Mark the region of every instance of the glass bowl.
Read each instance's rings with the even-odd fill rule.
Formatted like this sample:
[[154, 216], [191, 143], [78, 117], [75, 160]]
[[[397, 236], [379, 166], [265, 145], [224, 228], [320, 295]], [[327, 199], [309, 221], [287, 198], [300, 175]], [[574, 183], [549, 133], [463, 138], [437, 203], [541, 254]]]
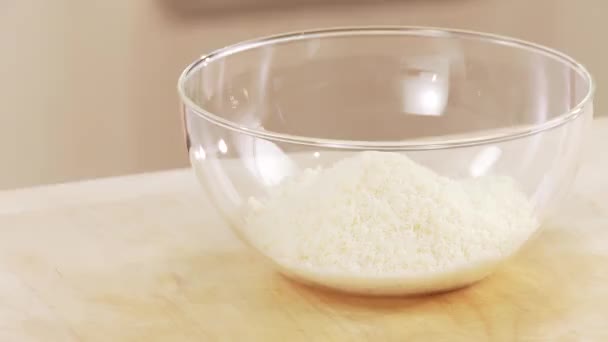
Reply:
[[581, 154], [582, 141], [592, 118], [593, 81], [588, 71], [570, 57], [549, 48], [511, 38], [466, 31], [413, 27], [367, 27], [330, 29], [284, 34], [236, 44], [207, 54], [185, 69], [177, 87], [182, 101], [188, 151], [194, 171], [215, 206], [238, 235], [286, 275], [305, 282], [344, 291], [369, 294], [418, 294], [458, 288], [482, 279], [519, 250], [564, 195], [575, 177]]

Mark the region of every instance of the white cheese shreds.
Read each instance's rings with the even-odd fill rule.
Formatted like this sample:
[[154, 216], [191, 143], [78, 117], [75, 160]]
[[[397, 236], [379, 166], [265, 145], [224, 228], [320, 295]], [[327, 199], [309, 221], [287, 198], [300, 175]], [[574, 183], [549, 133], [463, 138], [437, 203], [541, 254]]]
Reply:
[[362, 152], [338, 162], [326, 169], [310, 169], [272, 189], [266, 198], [249, 199], [245, 223], [241, 228], [246, 239], [281, 267], [283, 271], [302, 280], [348, 291], [387, 294], [437, 291], [465, 285], [486, 276], [496, 264], [511, 255], [527, 240], [537, 227], [532, 206], [509, 177], [485, 177], [462, 181], [447, 179], [414, 162], [403, 154], [383, 152]]

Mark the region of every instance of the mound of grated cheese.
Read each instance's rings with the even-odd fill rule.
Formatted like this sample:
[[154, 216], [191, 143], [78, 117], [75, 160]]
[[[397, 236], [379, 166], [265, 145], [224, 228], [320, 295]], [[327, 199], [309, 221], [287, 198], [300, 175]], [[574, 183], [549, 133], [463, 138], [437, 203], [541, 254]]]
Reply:
[[277, 264], [287, 274], [307, 282], [352, 292], [383, 294], [400, 294], [439, 291], [466, 285], [484, 277], [501, 261], [513, 254], [531, 235], [537, 228], [532, 206], [510, 177], [483, 177], [470, 180], [458, 181], [443, 177], [409, 159], [403, 154], [387, 152], [362, 152], [338, 162], [326, 169], [308, 169], [298, 176], [284, 182], [272, 190], [265, 199], [249, 199], [245, 223], [241, 229], [247, 240]]

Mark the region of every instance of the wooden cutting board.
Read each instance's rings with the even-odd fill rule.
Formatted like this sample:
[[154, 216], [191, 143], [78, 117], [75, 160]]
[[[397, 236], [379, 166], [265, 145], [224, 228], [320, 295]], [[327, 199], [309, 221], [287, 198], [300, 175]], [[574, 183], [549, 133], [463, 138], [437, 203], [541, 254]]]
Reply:
[[469, 288], [444, 294], [417, 298], [367, 298], [337, 294], [306, 287], [285, 279], [242, 245], [226, 227], [203, 196], [191, 173], [184, 170], [22, 190], [0, 193], [0, 341], [409, 341], [608, 341], [608, 162], [605, 158], [603, 137], [608, 133], [608, 120], [595, 123], [593, 136], [573, 192], [557, 215], [545, 224], [544, 231], [513, 260], [488, 279]]

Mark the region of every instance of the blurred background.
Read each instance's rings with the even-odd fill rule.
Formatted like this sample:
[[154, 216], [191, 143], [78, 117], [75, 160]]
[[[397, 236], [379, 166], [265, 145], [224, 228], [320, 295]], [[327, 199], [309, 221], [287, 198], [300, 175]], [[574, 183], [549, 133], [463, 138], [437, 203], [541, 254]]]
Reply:
[[0, 58], [0, 155], [3, 161], [0, 171], [0, 189], [5, 189], [182, 167], [187, 165], [175, 82], [182, 69], [201, 54], [228, 44], [262, 35], [320, 27], [354, 25], [426, 25], [477, 30], [518, 37], [562, 50], [587, 65], [600, 85], [596, 97], [596, 117], [608, 112], [608, 93], [601, 85], [608, 82], [608, 47], [606, 43], [608, 2], [604, 0], [397, 0], [390, 1], [358, 0], [78, 0], [0, 0], [0, 40], [4, 46]]

